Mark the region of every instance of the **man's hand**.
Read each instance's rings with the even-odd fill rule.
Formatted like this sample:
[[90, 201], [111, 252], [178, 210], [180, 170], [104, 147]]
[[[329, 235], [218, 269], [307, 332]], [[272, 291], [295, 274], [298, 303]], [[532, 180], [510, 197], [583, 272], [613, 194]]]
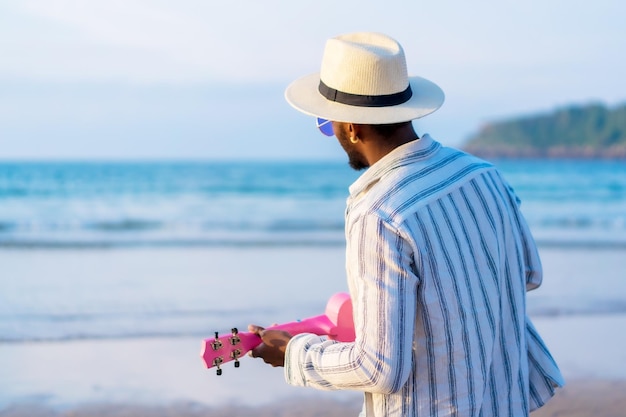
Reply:
[[274, 367], [283, 367], [284, 365], [285, 353], [287, 345], [292, 336], [288, 332], [277, 330], [266, 330], [259, 326], [253, 325], [249, 325], [248, 330], [253, 333], [257, 334], [262, 340], [264, 342], [249, 352], [249, 355], [256, 358], [262, 358], [264, 362], [268, 363]]

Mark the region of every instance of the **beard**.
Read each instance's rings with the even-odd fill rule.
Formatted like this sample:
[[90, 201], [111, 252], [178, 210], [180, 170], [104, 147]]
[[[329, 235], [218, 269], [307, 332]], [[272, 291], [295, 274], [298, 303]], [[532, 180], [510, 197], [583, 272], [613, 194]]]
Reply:
[[363, 170], [369, 167], [369, 165], [363, 156], [363, 155], [356, 151], [351, 151], [353, 152], [348, 152], [348, 162], [350, 167], [358, 171]]
[[336, 132], [336, 136], [341, 146], [347, 154], [349, 166], [355, 170], [359, 171], [368, 168], [369, 164], [367, 160], [364, 155], [354, 148], [354, 144], [351, 143], [346, 133], [344, 132]]

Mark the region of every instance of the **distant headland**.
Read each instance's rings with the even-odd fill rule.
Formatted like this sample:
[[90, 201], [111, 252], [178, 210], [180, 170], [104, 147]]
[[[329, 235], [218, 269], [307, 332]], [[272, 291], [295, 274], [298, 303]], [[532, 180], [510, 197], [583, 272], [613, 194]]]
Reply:
[[484, 126], [463, 145], [463, 149], [478, 156], [489, 158], [574, 158], [597, 159], [626, 159], [626, 103], [612, 108], [599, 104], [591, 104], [583, 106], [570, 106], [558, 109], [550, 113], [539, 114], [490, 123]]

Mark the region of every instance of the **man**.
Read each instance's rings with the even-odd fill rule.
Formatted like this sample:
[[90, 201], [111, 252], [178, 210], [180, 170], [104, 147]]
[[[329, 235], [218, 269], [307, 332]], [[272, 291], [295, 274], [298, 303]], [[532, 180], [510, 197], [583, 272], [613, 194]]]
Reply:
[[317, 117], [321, 130], [336, 136], [354, 169], [367, 169], [351, 187], [346, 212], [346, 273], [354, 311], [355, 341], [347, 344], [308, 334], [296, 335], [249, 326], [265, 342], [250, 353], [275, 366], [285, 366], [285, 378], [289, 384], [326, 389], [360, 390], [366, 393], [362, 416], [525, 416], [545, 403], [563, 383], [560, 371], [525, 313], [525, 292], [539, 286], [543, 277], [534, 240], [518, 208], [519, 200], [492, 164], [440, 144], [426, 134], [419, 138], [410, 122], [438, 110], [445, 98], [440, 88], [426, 79], [408, 76], [403, 49], [395, 40], [378, 33], [354, 33], [327, 40], [320, 72], [298, 79], [286, 89], [286, 100], [298, 110]]

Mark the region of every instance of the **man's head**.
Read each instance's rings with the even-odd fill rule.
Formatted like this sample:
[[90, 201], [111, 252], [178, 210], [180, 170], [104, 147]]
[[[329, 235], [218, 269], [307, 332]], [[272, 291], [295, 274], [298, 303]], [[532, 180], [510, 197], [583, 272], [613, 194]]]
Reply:
[[363, 169], [396, 146], [416, 137], [410, 121], [427, 115], [437, 110], [444, 102], [444, 94], [437, 85], [421, 77], [409, 77], [403, 49], [397, 41], [380, 33], [361, 32], [338, 36], [327, 40], [320, 72], [303, 77], [293, 82], [286, 90], [285, 97], [292, 106], [305, 113], [317, 117], [320, 130], [329, 136], [335, 135], [348, 155], [350, 164], [354, 169]]
[[423, 78], [415, 76], [408, 76], [404, 51], [398, 42], [382, 33], [360, 32], [338, 36], [328, 40], [324, 52], [320, 72], [303, 77], [295, 81], [286, 89], [285, 96], [288, 102], [298, 110], [310, 115], [332, 121], [382, 125], [404, 122], [423, 117], [437, 110], [444, 102], [444, 94], [437, 85]]
[[332, 122], [333, 132], [339, 143], [346, 153], [349, 159], [349, 164], [353, 169], [358, 170], [368, 168], [372, 164], [397, 147], [418, 138], [414, 130], [411, 121], [389, 124], [359, 124], [347, 122]]

